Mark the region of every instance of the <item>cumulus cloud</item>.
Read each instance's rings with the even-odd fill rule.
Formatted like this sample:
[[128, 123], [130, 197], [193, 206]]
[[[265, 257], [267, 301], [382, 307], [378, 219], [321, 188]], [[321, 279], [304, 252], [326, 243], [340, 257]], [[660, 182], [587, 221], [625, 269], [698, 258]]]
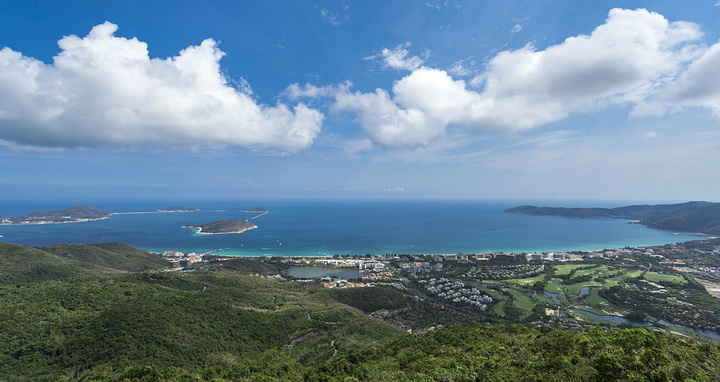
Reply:
[[55, 147], [120, 147], [137, 146], [194, 147], [234, 145], [253, 147], [274, 148], [294, 152], [310, 146], [320, 131], [324, 114], [301, 103], [294, 106], [278, 103], [274, 106], [258, 104], [251, 96], [250, 86], [242, 79], [237, 89], [221, 72], [219, 62], [224, 55], [213, 39], [204, 40], [199, 46], [189, 46], [176, 56], [165, 59], [150, 59], [146, 42], [114, 36], [117, 26], [109, 22], [93, 27], [86, 37], [68, 36], [58, 41], [61, 51], [49, 65], [7, 48], [0, 50], [0, 139], [20, 145]]
[[720, 118], [720, 42], [713, 45], [702, 54], [698, 59], [691, 63], [688, 69], [680, 75], [677, 80], [669, 84], [657, 97], [657, 102], [666, 105], [665, 109], [675, 106], [700, 106], [708, 108], [712, 110], [716, 117]]
[[391, 100], [388, 92], [382, 89], [378, 89], [373, 93], [366, 93], [345, 91], [336, 94], [336, 101], [333, 109], [340, 111], [354, 111], [358, 113], [360, 122], [363, 128], [374, 143], [387, 148], [413, 147], [426, 145], [435, 138], [445, 133], [445, 127], [437, 121], [427, 117], [423, 111], [414, 108], [404, 109]]
[[517, 50], [501, 52], [488, 61], [485, 72], [470, 81], [471, 87], [465, 81], [454, 79], [447, 71], [425, 67], [422, 61], [411, 56], [404, 45], [382, 53], [388, 67], [411, 70], [410, 74], [395, 82], [392, 88], [393, 96], [381, 88], [373, 93], [342, 92], [337, 100], [337, 109], [358, 110], [361, 123], [373, 141], [389, 148], [425, 146], [433, 139], [445, 134], [448, 126], [460, 126], [467, 131], [492, 132], [512, 132], [536, 127], [565, 118], [574, 113], [590, 112], [621, 104], [645, 104], [645, 111], [659, 113], [658, 105], [650, 105], [646, 101], [658, 94], [692, 62], [689, 68], [664, 96], [669, 99], [720, 108], [720, 71], [717, 64], [720, 53], [720, 44], [704, 52], [698, 41], [702, 36], [698, 25], [687, 22], [670, 22], [659, 14], [642, 9], [634, 10], [612, 9], [604, 23], [590, 34], [570, 37], [561, 43], [539, 50], [531, 44]]
[[415, 70], [424, 64], [424, 59], [417, 56], [411, 55], [408, 48], [412, 45], [408, 42], [400, 45], [392, 49], [384, 48], [380, 54], [367, 57], [365, 58], [372, 60], [377, 59], [381, 59], [383, 63], [383, 68], [388, 69]]

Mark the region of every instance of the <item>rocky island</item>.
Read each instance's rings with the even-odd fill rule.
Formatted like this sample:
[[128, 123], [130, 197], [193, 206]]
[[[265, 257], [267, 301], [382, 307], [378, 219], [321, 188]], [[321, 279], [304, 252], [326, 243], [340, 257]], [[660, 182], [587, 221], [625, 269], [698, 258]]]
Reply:
[[105, 219], [113, 213], [110, 211], [91, 206], [77, 206], [72, 208], [55, 210], [35, 212], [24, 216], [2, 219], [0, 219], [0, 224], [8, 225], [13, 224], [43, 224], [60, 223], [83, 222], [101, 220]]
[[192, 212], [199, 211], [199, 208], [193, 207], [172, 206], [170, 206], [158, 210], [158, 212]]
[[266, 208], [262, 207], [256, 207], [247, 210], [244, 212], [253, 213], [265, 213], [269, 212]]
[[199, 225], [186, 225], [182, 228], [198, 228], [198, 233], [207, 234], [226, 234], [241, 233], [258, 227], [256, 225], [248, 221], [242, 221], [234, 219], [229, 219], [231, 220], [220, 221]]

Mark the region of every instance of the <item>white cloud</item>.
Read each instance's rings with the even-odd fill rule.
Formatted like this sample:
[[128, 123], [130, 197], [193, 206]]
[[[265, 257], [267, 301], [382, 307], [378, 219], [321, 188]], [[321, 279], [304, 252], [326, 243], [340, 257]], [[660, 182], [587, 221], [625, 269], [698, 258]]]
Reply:
[[400, 108], [391, 100], [387, 91], [378, 88], [375, 93], [362, 93], [358, 92], [352, 93], [348, 91], [338, 93], [333, 108], [337, 111], [351, 110], [358, 112], [360, 124], [374, 143], [387, 148], [414, 147], [426, 145], [435, 138], [444, 134], [445, 126], [427, 117], [421, 110], [413, 108], [407, 109]]
[[510, 33], [512, 34], [517, 33], [521, 31], [522, 31], [522, 25], [518, 24], [515, 24], [511, 30]]
[[170, 147], [208, 147], [230, 145], [279, 149], [294, 152], [310, 146], [320, 130], [325, 115], [300, 103], [291, 107], [282, 103], [272, 106], [259, 104], [250, 97], [251, 91], [248, 84], [241, 79], [237, 90], [220, 71], [219, 60], [225, 55], [211, 38], [199, 45], [187, 47], [176, 56], [165, 59], [150, 59], [145, 42], [113, 36], [118, 26], [107, 22], [93, 28], [86, 37], [68, 36], [58, 41], [61, 51], [51, 64], [46, 64], [5, 47], [0, 52], [0, 139], [22, 145], [54, 147], [127, 147], [152, 145]]
[[421, 57], [411, 55], [407, 48], [410, 46], [410, 42], [405, 44], [399, 45], [393, 49], [384, 48], [379, 55], [368, 57], [372, 59], [380, 57], [383, 61], [383, 67], [385, 68], [407, 70], [411, 71], [416, 69], [423, 65], [424, 61]]
[[701, 106], [711, 109], [714, 113], [716, 117], [720, 118], [720, 41], [705, 51], [698, 59], [691, 63], [688, 69], [674, 82], [668, 85], [657, 97], [657, 101], [665, 105], [665, 110], [674, 106], [678, 107], [685, 106]]
[[[349, 17], [345, 14], [344, 16], [338, 13], [335, 13], [325, 9], [321, 9], [320, 12], [322, 19], [327, 22], [334, 26], [339, 26], [345, 22], [349, 21]], [[347, 7], [345, 7], [344, 10], [347, 10]]]
[[[590, 112], [621, 104], [641, 104], [657, 93], [701, 53], [702, 47], [696, 43], [703, 36], [698, 25], [686, 22], [670, 22], [661, 15], [643, 9], [635, 10], [612, 9], [607, 20], [590, 34], [571, 37], [559, 44], [538, 51], [532, 44], [514, 51], [503, 51], [490, 60], [484, 72], [471, 81], [472, 86], [480, 86], [480, 91], [471, 90], [465, 81], [453, 79], [446, 71], [422, 66], [422, 60], [410, 56], [404, 45], [382, 53], [387, 66], [413, 71], [393, 85], [393, 98], [384, 89], [369, 94], [345, 93], [342, 100], [338, 99], [338, 108], [359, 110], [363, 126], [375, 143], [394, 148], [424, 146], [437, 137], [444, 135], [448, 126], [457, 125], [469, 131], [511, 132], [535, 127], [565, 118], [574, 113]], [[718, 105], [717, 98], [720, 93], [719, 80], [701, 85], [692, 81], [695, 72], [720, 78], [716, 57], [720, 52], [720, 45], [708, 51], [694, 63], [678, 83], [691, 88], [692, 102], [699, 104]], [[645, 112], [659, 113], [658, 106], [647, 105]], [[353, 105], [346, 98], [353, 98], [363, 106]], [[685, 93], [677, 89], [675, 98]]]
[[473, 74], [472, 69], [468, 68], [468, 64], [471, 67], [475, 66], [475, 62], [471, 60], [469, 61], [464, 59], [454, 62], [448, 70], [449, 73], [455, 76], [468, 76]]
[[281, 94], [291, 100], [297, 100], [304, 97], [317, 98], [332, 97], [339, 93], [347, 92], [352, 85], [353, 84], [348, 81], [339, 85], [333, 85], [320, 87], [308, 84], [301, 86], [297, 83], [289, 85]]

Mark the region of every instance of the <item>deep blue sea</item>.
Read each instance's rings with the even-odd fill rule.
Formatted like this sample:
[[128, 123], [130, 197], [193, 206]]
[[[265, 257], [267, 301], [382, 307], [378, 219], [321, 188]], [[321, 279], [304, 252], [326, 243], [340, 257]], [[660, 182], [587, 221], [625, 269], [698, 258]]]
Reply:
[[[246, 256], [324, 256], [338, 254], [434, 254], [458, 253], [593, 250], [672, 243], [698, 239], [698, 236], [651, 229], [619, 220], [575, 219], [502, 213], [504, 209], [524, 204], [584, 207], [617, 207], [625, 204], [614, 205], [570, 202], [544, 202], [479, 200], [315, 199], [248, 199], [233, 200], [197, 200], [188, 202], [124, 201], [87, 202], [70, 204], [49, 201], [35, 202], [0, 202], [0, 217], [22, 216], [36, 211], [68, 208], [78, 204], [91, 205], [119, 213], [106, 220], [80, 223], [16, 226], [0, 226], [0, 241], [29, 246], [48, 246], [61, 243], [86, 243], [123, 242], [154, 253], [172, 250], [201, 253], [222, 249], [219, 254]], [[263, 206], [270, 212], [251, 220], [259, 228], [240, 234], [212, 235], [197, 234], [195, 229], [180, 228], [188, 224], [200, 224], [229, 219], [248, 220], [258, 215], [241, 211]], [[201, 208], [199, 212], [148, 213], [164, 207], [178, 205]]]

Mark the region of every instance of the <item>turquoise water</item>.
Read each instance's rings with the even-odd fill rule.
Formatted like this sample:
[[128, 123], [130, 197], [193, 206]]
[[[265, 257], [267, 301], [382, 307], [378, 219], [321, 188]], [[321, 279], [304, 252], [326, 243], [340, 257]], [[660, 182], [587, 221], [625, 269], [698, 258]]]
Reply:
[[[153, 252], [172, 250], [203, 253], [223, 248], [222, 254], [248, 256], [322, 256], [338, 254], [432, 254], [456, 253], [591, 250], [672, 243], [698, 239], [697, 236], [648, 229], [625, 221], [565, 218], [501, 213], [506, 208], [529, 203], [525, 201], [449, 200], [341, 200], [240, 199], [236, 200], [198, 200], [187, 202], [128, 201], [82, 202], [124, 214], [112, 215], [108, 220], [80, 223], [22, 226], [0, 226], [0, 241], [31, 246], [47, 246], [62, 243], [122, 242]], [[266, 207], [270, 212], [251, 220], [259, 228], [240, 234], [218, 235], [197, 234], [195, 229], [183, 229], [183, 225], [200, 224], [229, 219], [250, 219], [258, 215], [240, 212], [254, 207]], [[0, 202], [0, 217], [20, 216], [36, 211], [71, 207], [80, 203], [68, 204], [49, 201], [20, 203]], [[154, 211], [167, 205], [198, 207], [202, 211], [185, 213], [126, 213]], [[571, 202], [563, 203], [556, 202], [552, 205], [578, 206]]]

